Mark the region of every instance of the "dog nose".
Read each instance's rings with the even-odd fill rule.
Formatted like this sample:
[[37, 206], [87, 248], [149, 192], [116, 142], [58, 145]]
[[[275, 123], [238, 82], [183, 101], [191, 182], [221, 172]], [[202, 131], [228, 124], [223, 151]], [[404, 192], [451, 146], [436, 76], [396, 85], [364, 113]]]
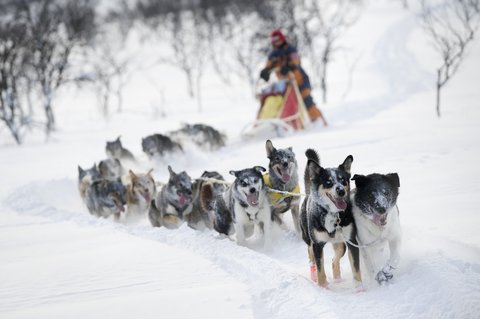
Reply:
[[387, 211], [386, 210], [384, 207], [377, 205], [376, 210], [379, 214], [383, 214]]
[[288, 162], [283, 162], [282, 164], [284, 168], [287, 168], [288, 166]]
[[338, 195], [343, 197], [345, 194], [346, 193], [344, 188], [342, 187], [337, 187], [336, 190]]
[[251, 194], [255, 193], [256, 191], [256, 189], [252, 187], [253, 188], [249, 188], [251, 189], [249, 190]]

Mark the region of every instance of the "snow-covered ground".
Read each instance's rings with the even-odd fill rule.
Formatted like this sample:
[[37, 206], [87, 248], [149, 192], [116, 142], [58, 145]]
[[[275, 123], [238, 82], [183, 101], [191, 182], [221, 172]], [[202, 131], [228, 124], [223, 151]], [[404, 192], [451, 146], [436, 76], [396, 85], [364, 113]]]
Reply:
[[[401, 11], [397, 2], [371, 1], [362, 17], [345, 39], [361, 56], [348, 97], [340, 98], [347, 82], [340, 61], [333, 65], [331, 103], [322, 107], [331, 125], [328, 129], [317, 127], [273, 142], [276, 147], [293, 146], [302, 173], [306, 163], [304, 151], [311, 146], [319, 151], [323, 166], [338, 166], [349, 153], [355, 156], [351, 171], [362, 174], [398, 172], [402, 188], [398, 203], [403, 231], [402, 262], [392, 283], [387, 286], [370, 286], [365, 293], [354, 293], [348, 258], [341, 260], [345, 282], [332, 285], [330, 290], [321, 289], [309, 280], [306, 246], [290, 231], [277, 230], [274, 250], [267, 253], [256, 247], [241, 247], [213, 232], [197, 232], [184, 226], [177, 230], [152, 228], [145, 219], [137, 223], [120, 223], [91, 216], [81, 202], [77, 190], [77, 165], [88, 167], [104, 158], [104, 143], [122, 134], [122, 143], [141, 159], [140, 171], [153, 167], [156, 179], [164, 183], [168, 175], [166, 162], [176, 170], [186, 170], [194, 178], [206, 170], [217, 170], [231, 182], [228, 170], [267, 164], [264, 140], [242, 142], [238, 133], [254, 116], [257, 105], [246, 86], [220, 88], [214, 81], [205, 84], [204, 111], [198, 114], [194, 100], [169, 98], [167, 117], [153, 118], [148, 100], [126, 107], [126, 111], [106, 122], [98, 118], [89, 99], [74, 95], [61, 98], [72, 103], [58, 110], [59, 132], [47, 143], [33, 140], [20, 147], [4, 141], [0, 147], [1, 182], [0, 187], [0, 318], [157, 318], [161, 317], [184, 318], [407, 318], [480, 318], [480, 219], [476, 208], [480, 206], [480, 169], [476, 161], [480, 155], [480, 94], [478, 88], [480, 69], [480, 42], [475, 42], [465, 63], [443, 93], [442, 119], [435, 117], [432, 63], [436, 58], [410, 12]], [[161, 163], [150, 163], [141, 152], [140, 137], [177, 128], [182, 121], [208, 123], [228, 133], [228, 146], [212, 154], [192, 147], [182, 156], [174, 156]], [[333, 255], [328, 246], [326, 261]], [[141, 95], [138, 87], [130, 93]], [[331, 279], [331, 269], [327, 266], [327, 274]]]

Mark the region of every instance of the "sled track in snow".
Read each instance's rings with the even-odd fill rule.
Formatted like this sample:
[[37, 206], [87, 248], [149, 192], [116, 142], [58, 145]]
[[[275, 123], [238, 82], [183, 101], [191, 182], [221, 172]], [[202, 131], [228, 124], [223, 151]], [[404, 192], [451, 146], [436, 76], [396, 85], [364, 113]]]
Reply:
[[4, 204], [18, 213], [41, 217], [58, 222], [70, 221], [76, 224], [109, 229], [156, 241], [180, 249], [184, 249], [199, 255], [210, 261], [217, 267], [248, 287], [248, 292], [251, 296], [255, 318], [297, 318], [300, 313], [302, 318], [341, 318], [352, 317], [356, 318], [377, 317], [402, 318], [416, 316], [442, 318], [452, 317], [473, 318], [480, 313], [480, 289], [480, 265], [451, 259], [437, 252], [433, 252], [418, 259], [408, 261], [399, 273], [396, 281], [390, 286], [370, 289], [367, 293], [356, 294], [351, 291], [351, 274], [345, 257], [342, 262], [342, 266], [346, 280], [342, 288], [331, 291], [320, 289], [307, 278], [308, 273], [305, 246], [292, 236], [287, 239], [283, 238], [281, 243], [286, 245], [275, 250], [271, 256], [248, 248], [238, 246], [231, 240], [219, 237], [212, 232], [197, 232], [184, 225], [175, 231], [143, 225], [126, 225], [105, 219], [99, 219], [90, 215], [79, 206], [72, 210], [62, 208], [62, 203], [51, 202], [51, 193], [58, 189], [63, 189], [63, 195], [70, 198], [70, 202], [79, 202], [75, 181], [66, 179], [42, 183], [33, 183], [18, 189], [8, 196]]

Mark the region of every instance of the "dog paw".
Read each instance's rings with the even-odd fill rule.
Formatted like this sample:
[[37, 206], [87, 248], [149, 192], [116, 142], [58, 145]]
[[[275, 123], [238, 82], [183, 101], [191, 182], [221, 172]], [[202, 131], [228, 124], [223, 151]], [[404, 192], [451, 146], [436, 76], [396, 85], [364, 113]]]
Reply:
[[391, 272], [383, 270], [382, 270], [378, 272], [375, 278], [376, 280], [380, 285], [385, 284], [390, 280], [393, 278], [393, 274]]
[[357, 283], [353, 291], [356, 293], [360, 293], [365, 292], [367, 291], [366, 287], [362, 284], [364, 283]]
[[317, 283], [318, 280], [317, 275], [316, 266], [313, 264], [311, 264], [310, 267], [310, 277], [313, 282]]
[[336, 283], [342, 283], [346, 281], [346, 280], [340, 277], [336, 278], [334, 278], [333, 282]]

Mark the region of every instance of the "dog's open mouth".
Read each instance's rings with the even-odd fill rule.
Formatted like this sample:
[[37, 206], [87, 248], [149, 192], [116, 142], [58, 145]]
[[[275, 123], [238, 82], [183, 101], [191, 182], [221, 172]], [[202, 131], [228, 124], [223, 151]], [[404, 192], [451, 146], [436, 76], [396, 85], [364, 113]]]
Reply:
[[347, 203], [345, 199], [343, 198], [338, 198], [340, 197], [335, 198], [331, 195], [328, 192], [327, 195], [332, 202], [334, 203], [337, 208], [341, 210], [345, 210], [347, 207]]
[[150, 192], [147, 191], [147, 192], [142, 193], [142, 195], [146, 202], [149, 203], [151, 202], [151, 199]]
[[374, 224], [375, 224], [380, 227], [384, 227], [387, 223], [387, 214], [379, 214], [375, 212], [372, 219]]
[[118, 211], [119, 212], [123, 212], [121, 213], [125, 212], [125, 208], [124, 205], [123, 205], [121, 200], [116, 197], [114, 197], [113, 200]]
[[183, 193], [178, 193], [179, 197], [178, 202], [182, 207], [188, 204], [191, 200], [190, 196], [187, 195]]
[[246, 194], [248, 204], [251, 206], [257, 206], [259, 202], [258, 200], [259, 194], [259, 192], [253, 192], [255, 193]]
[[277, 167], [277, 174], [280, 176], [284, 183], [288, 183], [290, 181], [291, 177], [289, 170], [289, 168], [283, 168]]

